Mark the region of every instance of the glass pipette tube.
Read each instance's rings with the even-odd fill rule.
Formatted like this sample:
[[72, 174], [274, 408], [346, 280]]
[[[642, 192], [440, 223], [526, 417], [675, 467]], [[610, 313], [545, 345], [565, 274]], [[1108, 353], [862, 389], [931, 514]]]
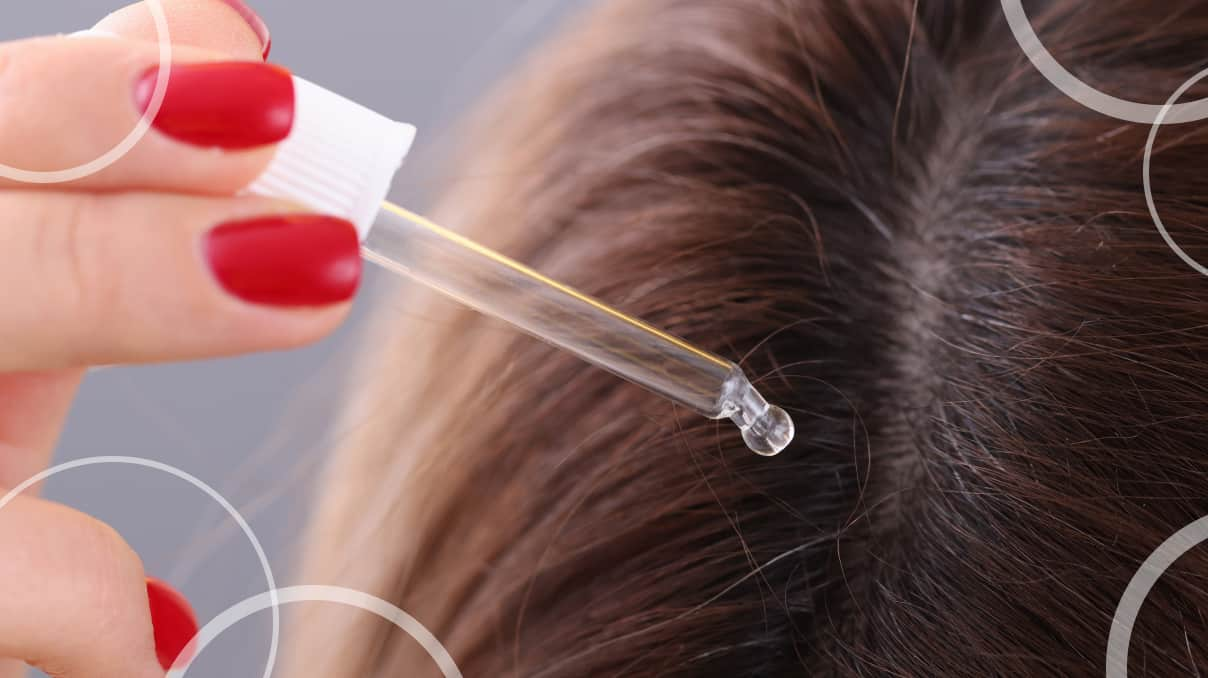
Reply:
[[365, 259], [435, 289], [484, 314], [504, 320], [527, 333], [710, 418], [729, 418], [738, 426], [749, 449], [770, 457], [782, 451], [794, 438], [794, 424], [785, 410], [767, 403], [736, 364], [694, 346], [543, 275], [530, 268], [391, 203], [384, 203], [361, 249]]

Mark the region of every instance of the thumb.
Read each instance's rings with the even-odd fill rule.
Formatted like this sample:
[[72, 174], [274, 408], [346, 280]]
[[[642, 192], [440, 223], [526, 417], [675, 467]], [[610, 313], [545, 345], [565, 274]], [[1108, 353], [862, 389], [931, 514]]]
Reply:
[[[270, 31], [264, 21], [244, 0], [158, 0], [169, 27], [169, 33], [173, 46], [185, 46], [198, 47], [227, 54], [238, 59], [263, 60], [267, 58], [271, 45]], [[130, 5], [111, 14], [96, 25], [93, 30], [132, 39], [156, 42], [159, 36], [155, 19], [148, 2], [144, 1]]]

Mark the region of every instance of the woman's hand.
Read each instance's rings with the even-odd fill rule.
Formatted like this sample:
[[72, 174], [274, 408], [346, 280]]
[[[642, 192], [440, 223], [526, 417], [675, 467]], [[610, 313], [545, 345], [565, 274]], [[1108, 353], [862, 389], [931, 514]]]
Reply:
[[[259, 175], [292, 125], [293, 92], [288, 73], [262, 62], [268, 34], [237, 0], [160, 0], [171, 25], [174, 57], [163, 105], [150, 130], [132, 150], [105, 170], [66, 184], [30, 184], [0, 178], [0, 494], [44, 469], [85, 366], [190, 359], [296, 346], [321, 338], [340, 322], [359, 281], [360, 263], [355, 232], [348, 222], [307, 213], [290, 204], [233, 195]], [[64, 678], [147, 678], [164, 675], [156, 658], [145, 579], [139, 559], [113, 529], [70, 509], [23, 494], [0, 511], [0, 658], [0, 675], [20, 676], [26, 661]], [[139, 4], [109, 16], [97, 29], [107, 35], [47, 38], [0, 44], [0, 163], [25, 170], [54, 171], [90, 162], [114, 147], [135, 128], [155, 87], [159, 51], [150, 11]]]

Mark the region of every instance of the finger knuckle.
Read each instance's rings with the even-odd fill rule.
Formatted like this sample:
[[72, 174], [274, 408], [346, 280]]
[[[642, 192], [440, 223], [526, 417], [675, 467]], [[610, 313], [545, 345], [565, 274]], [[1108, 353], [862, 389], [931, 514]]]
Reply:
[[103, 218], [103, 204], [92, 196], [83, 193], [47, 198], [35, 220], [36, 228], [34, 259], [45, 267], [42, 278], [52, 289], [52, 301], [71, 319], [70, 326], [87, 335], [96, 332], [116, 300], [114, 278], [119, 269], [105, 265], [105, 239], [92, 237], [88, 222]]

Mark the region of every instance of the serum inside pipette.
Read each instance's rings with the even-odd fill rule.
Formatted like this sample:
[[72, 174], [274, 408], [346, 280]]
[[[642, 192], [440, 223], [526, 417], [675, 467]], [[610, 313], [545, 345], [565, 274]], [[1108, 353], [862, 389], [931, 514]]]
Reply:
[[712, 419], [730, 418], [740, 429], [750, 450], [767, 457], [781, 452], [794, 438], [794, 424], [785, 410], [771, 405], [760, 395], [737, 365], [624, 313], [403, 208], [385, 202], [364, 243], [363, 252], [366, 259], [441, 292], [478, 311], [500, 319], [533, 336]]

